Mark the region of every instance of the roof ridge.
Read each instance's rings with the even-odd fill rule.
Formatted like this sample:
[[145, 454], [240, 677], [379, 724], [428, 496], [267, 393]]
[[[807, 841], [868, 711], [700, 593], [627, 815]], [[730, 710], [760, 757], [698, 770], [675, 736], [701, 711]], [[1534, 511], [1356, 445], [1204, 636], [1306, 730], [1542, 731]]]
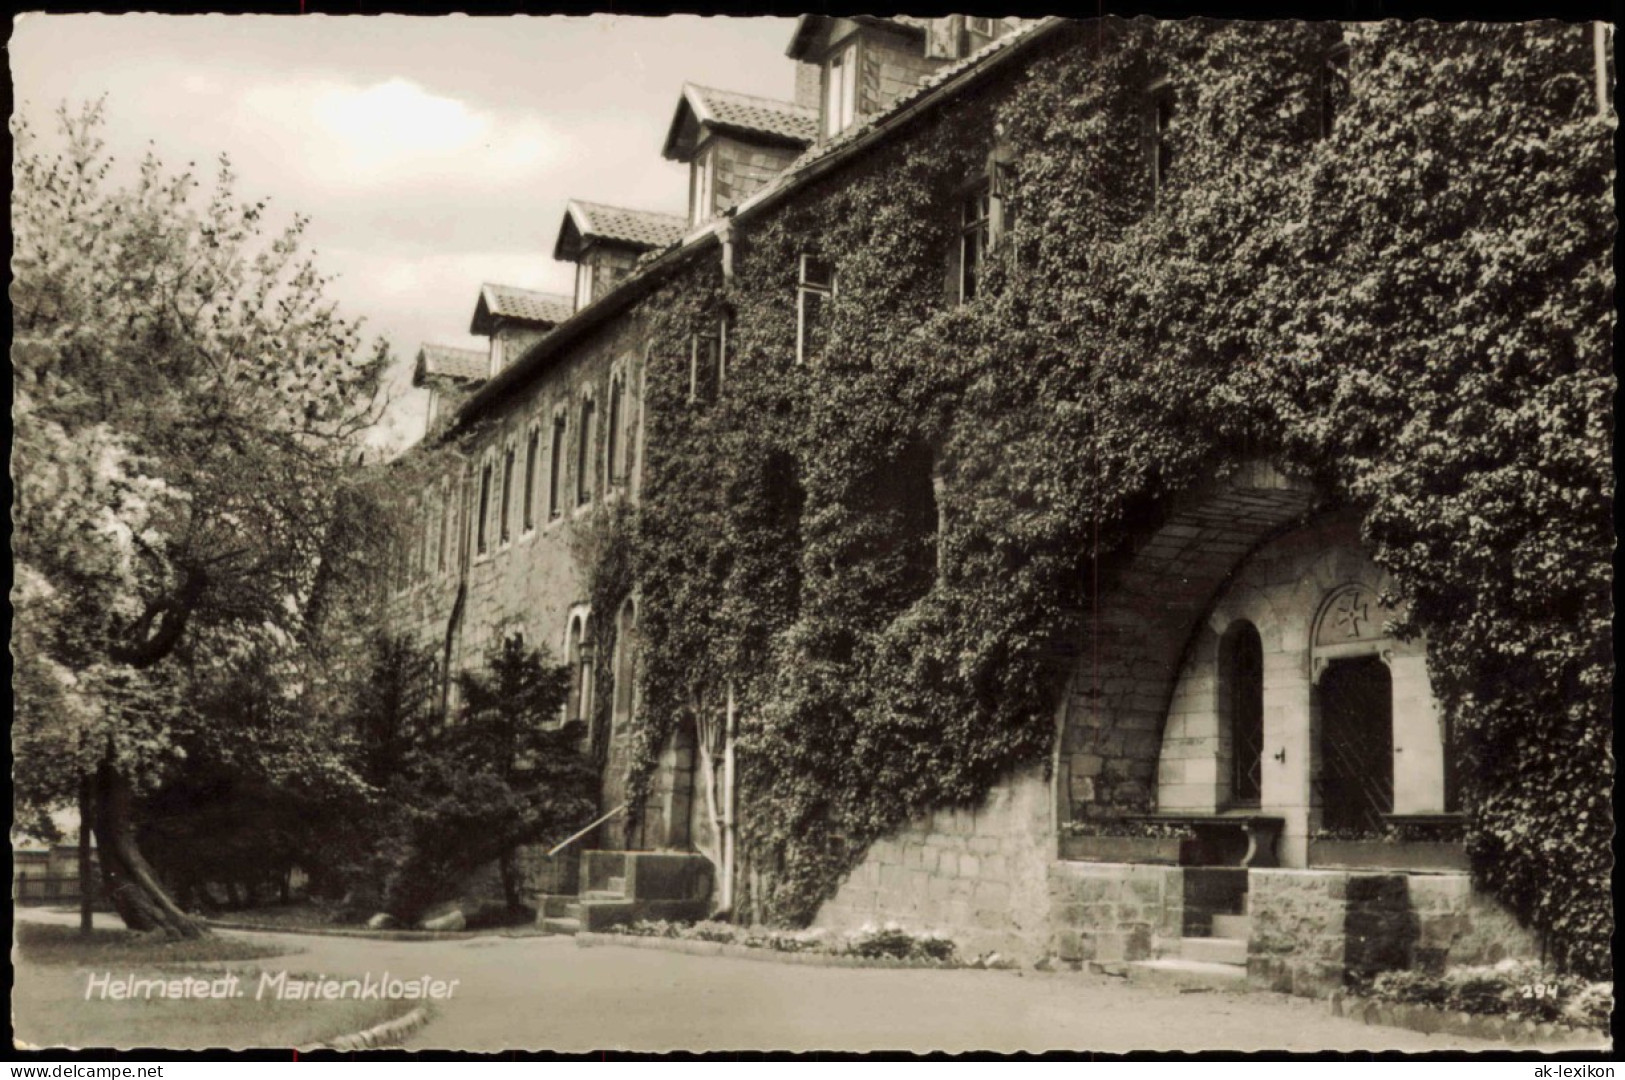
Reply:
[[580, 207], [607, 210], [623, 213], [641, 214], [653, 217], [669, 218], [673, 220], [686, 222], [686, 218], [683, 214], [612, 205], [572, 197], [567, 201]]
[[557, 293], [528, 287], [509, 285], [497, 282], [482, 282], [482, 289], [490, 288], [525, 293], [531, 295], [569, 303], [573, 303], [573, 297], [568, 294]]
[[785, 107], [813, 115], [818, 114], [818, 108], [802, 105], [791, 99], [769, 97], [762, 95], [716, 87], [706, 86], [691, 82], [685, 82], [685, 89], [691, 88], [704, 93], [718, 94]]

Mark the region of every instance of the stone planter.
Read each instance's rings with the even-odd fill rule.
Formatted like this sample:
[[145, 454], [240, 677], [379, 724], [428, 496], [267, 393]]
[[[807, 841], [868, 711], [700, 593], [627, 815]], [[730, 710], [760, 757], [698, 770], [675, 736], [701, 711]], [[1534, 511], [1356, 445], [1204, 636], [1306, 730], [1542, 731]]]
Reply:
[[1128, 863], [1180, 865], [1183, 846], [1192, 842], [1175, 838], [1063, 835], [1060, 840], [1060, 857], [1065, 860], [1110, 863]]
[[1470, 866], [1464, 844], [1459, 843], [1427, 841], [1409, 842], [1388, 842], [1377, 840], [1324, 840], [1310, 839], [1309, 844], [1309, 865], [1315, 868], [1363, 869], [1413, 871], [1466, 871]]

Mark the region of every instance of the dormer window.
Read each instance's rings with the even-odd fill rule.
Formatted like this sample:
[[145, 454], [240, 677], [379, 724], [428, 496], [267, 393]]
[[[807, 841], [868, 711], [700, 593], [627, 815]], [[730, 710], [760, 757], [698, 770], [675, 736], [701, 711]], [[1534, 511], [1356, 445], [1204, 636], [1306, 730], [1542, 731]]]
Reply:
[[594, 268], [591, 262], [584, 260], [577, 264], [575, 292], [575, 309], [579, 311], [590, 303], [592, 299]]
[[695, 158], [692, 165], [692, 183], [691, 225], [697, 226], [709, 220], [714, 215], [714, 152], [708, 149]]
[[858, 43], [854, 42], [834, 53], [826, 63], [824, 77], [824, 128], [826, 137], [834, 137], [853, 125], [856, 118]]
[[963, 55], [970, 55], [1003, 35], [1008, 28], [1003, 19], [988, 17], [967, 17], [965, 21], [965, 42]]

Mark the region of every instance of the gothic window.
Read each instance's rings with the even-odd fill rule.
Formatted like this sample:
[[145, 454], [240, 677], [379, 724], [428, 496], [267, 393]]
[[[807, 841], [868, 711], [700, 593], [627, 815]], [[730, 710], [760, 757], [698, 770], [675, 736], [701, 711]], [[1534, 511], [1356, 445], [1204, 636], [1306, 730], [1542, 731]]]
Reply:
[[564, 456], [566, 451], [566, 435], [567, 419], [562, 409], [554, 415], [549, 460], [549, 480], [548, 511], [550, 519], [559, 518], [563, 509]]
[[565, 721], [587, 721], [591, 714], [593, 679], [592, 649], [589, 638], [590, 620], [588, 613], [583, 610], [572, 615], [569, 625], [566, 653], [570, 677], [569, 693], [566, 704]]
[[1230, 758], [1229, 778], [1230, 800], [1233, 805], [1256, 806], [1260, 803], [1263, 742], [1263, 669], [1261, 641], [1256, 628], [1247, 620], [1239, 620], [1227, 630], [1220, 644], [1220, 675], [1219, 684], [1221, 720], [1227, 735]]
[[578, 506], [587, 505], [593, 497], [591, 449], [594, 435], [594, 423], [595, 401], [589, 396], [582, 401], [580, 411], [580, 422], [577, 435], [578, 441], [576, 467], [576, 502]]
[[512, 493], [515, 470], [515, 448], [510, 444], [505, 448], [501, 479], [499, 534], [501, 543], [506, 544], [511, 540], [511, 515]]
[[523, 529], [528, 532], [535, 528], [535, 489], [537, 477], [537, 466], [540, 449], [540, 428], [532, 424], [528, 432], [525, 457], [523, 488]]
[[625, 376], [617, 372], [611, 379], [609, 393], [606, 438], [606, 473], [612, 487], [620, 484], [624, 477], [624, 449]]
[[488, 525], [491, 511], [493, 478], [493, 464], [488, 459], [482, 466], [481, 471], [478, 498], [478, 513], [476, 521], [476, 552], [480, 555], [486, 554], [489, 549]]

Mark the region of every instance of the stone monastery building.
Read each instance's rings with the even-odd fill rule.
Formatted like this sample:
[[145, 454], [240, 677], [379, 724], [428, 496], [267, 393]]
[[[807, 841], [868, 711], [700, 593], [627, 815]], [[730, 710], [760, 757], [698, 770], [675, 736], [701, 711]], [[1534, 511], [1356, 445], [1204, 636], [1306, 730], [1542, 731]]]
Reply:
[[[874, 842], [817, 911], [815, 924], [840, 928], [888, 920], [951, 934], [965, 951], [1098, 964], [1148, 963], [1312, 994], [1382, 968], [1487, 962], [1537, 949], [1507, 914], [1468, 883], [1450, 741], [1430, 680], [1424, 642], [1391, 636], [1390, 583], [1361, 547], [1357, 516], [1331, 506], [1313, 484], [1258, 458], [1179, 493], [1097, 594], [1056, 710], [1050, 759], [1008, 773], [979, 806], [939, 809]], [[589, 568], [603, 523], [648, 498], [650, 456], [674, 427], [661, 417], [725, 400], [737, 364], [762, 362], [763, 347], [739, 354], [746, 308], [711, 308], [678, 350], [655, 342], [662, 311], [699, 274], [730, 287], [743, 260], [780, 252], [771, 285], [782, 332], [770, 351], [788, 381], [834, 350], [828, 313], [864, 281], [841, 268], [842, 253], [791, 245], [803, 199], [838, 196], [848, 176], [956, 103], [1004, 95], [1028, 65], [1067, 47], [1079, 24], [1063, 19], [802, 17], [787, 50], [797, 72], [796, 100], [779, 102], [688, 83], [678, 90], [662, 155], [689, 166], [689, 214], [681, 217], [571, 200], [552, 255], [576, 266], [574, 295], [549, 295], [487, 282], [479, 288], [471, 324], [489, 351], [422, 347], [413, 383], [432, 392], [427, 439], [409, 458], [425, 480], [391, 590], [393, 619], [439, 653], [444, 673], [470, 668], [507, 635], [544, 645], [572, 671], [566, 719], [582, 720], [602, 773], [601, 822], [551, 860], [533, 859], [542, 920], [561, 932], [643, 917], [702, 917], [741, 896], [729, 698], [719, 734], [680, 723], [665, 740], [642, 807], [627, 808], [627, 776], [640, 704], [639, 627], [646, 595], [635, 586], [614, 611], [592, 607]], [[980, 155], [919, 235], [941, 267], [940, 307], [974, 301], [996, 260], [1021, 257], [1008, 242], [1020, 209], [998, 131], [978, 132]], [[1182, 163], [1166, 136], [1178, 113], [1176, 71], [1146, 80], [1137, 173], [1152, 195]], [[917, 467], [899, 458], [900, 520], [938, 524], [933, 496], [954, 478], [928, 451]], [[1328, 125], [1348, 84], [1348, 50], [1329, 49], [1320, 75]], [[680, 395], [653, 391], [660, 374], [687, 387]]]

